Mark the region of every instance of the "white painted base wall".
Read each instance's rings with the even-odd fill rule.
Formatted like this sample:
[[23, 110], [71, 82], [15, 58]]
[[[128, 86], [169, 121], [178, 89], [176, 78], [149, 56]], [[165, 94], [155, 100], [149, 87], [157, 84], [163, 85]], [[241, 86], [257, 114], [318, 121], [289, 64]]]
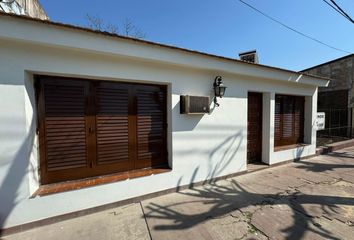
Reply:
[[[114, 202], [154, 192], [246, 170], [247, 136], [247, 95], [249, 91], [264, 92], [263, 161], [270, 164], [315, 154], [316, 135], [313, 124], [316, 111], [317, 91], [316, 86], [288, 81], [274, 81], [270, 75], [265, 78], [255, 78], [214, 69], [204, 70], [190, 67], [167, 64], [156, 61], [147, 61], [121, 56], [115, 56], [64, 48], [58, 48], [21, 42], [0, 40], [0, 186], [0, 226], [6, 228], [50, 217]], [[33, 74], [44, 74], [106, 80], [161, 83], [168, 85], [169, 161], [172, 168], [171, 172], [139, 178], [41, 197], [29, 198], [39, 186], [38, 164], [39, 160], [36, 130], [36, 114], [33, 81]], [[301, 149], [274, 152], [274, 97], [276, 93], [306, 96], [305, 123], [306, 134], [305, 139], [309, 145]], [[212, 83], [216, 75], [222, 75], [227, 89], [226, 96], [219, 100], [220, 107], [216, 108], [208, 115], [179, 115], [179, 95], [212, 95]], [[274, 72], [274, 79], [279, 78]]]

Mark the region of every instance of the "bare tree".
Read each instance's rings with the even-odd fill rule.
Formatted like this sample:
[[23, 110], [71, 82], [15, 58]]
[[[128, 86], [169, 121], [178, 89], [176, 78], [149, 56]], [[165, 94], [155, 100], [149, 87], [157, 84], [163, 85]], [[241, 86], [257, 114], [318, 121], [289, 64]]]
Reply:
[[103, 19], [98, 16], [93, 16], [88, 14], [86, 15], [87, 25], [88, 27], [95, 30], [109, 32], [109, 33], [125, 35], [126, 36], [136, 38], [143, 39], [146, 37], [146, 33], [142, 31], [134, 24], [132, 20], [128, 19], [128, 18], [124, 20], [121, 27], [117, 25], [112, 24], [103, 22]]
[[93, 16], [88, 14], [87, 13], [86, 18], [88, 25], [88, 27], [95, 30], [104, 31], [104, 27], [103, 20], [97, 16]]
[[146, 33], [142, 32], [131, 20], [126, 18], [123, 23], [123, 30], [126, 36], [131, 36], [133, 37], [142, 39], [146, 37]]
[[118, 26], [112, 24], [108, 24], [106, 27], [107, 32], [109, 32], [115, 34], [119, 34], [119, 30]]

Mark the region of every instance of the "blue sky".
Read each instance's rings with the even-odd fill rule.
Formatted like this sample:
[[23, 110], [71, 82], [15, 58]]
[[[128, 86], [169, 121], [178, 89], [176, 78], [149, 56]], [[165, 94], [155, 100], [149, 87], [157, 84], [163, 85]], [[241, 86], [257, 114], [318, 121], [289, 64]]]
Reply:
[[[328, 48], [296, 34], [275, 23], [250, 9], [236, 0], [151, 0], [147, 1], [139, 0], [107, 0], [103, 1], [81, 0], [40, 0], [43, 6], [53, 21], [83, 26], [87, 25], [86, 14], [97, 15], [107, 23], [119, 25], [127, 18], [132, 20], [140, 29], [146, 33], [146, 40], [152, 41], [229, 57], [237, 58], [239, 52], [257, 49], [260, 59], [260, 63], [294, 70], [301, 70], [348, 54]], [[354, 53], [354, 25], [325, 4], [322, 0], [244, 0], [257, 8], [288, 25], [302, 32], [341, 49]], [[354, 17], [354, 0], [335, 0], [353, 19]]]

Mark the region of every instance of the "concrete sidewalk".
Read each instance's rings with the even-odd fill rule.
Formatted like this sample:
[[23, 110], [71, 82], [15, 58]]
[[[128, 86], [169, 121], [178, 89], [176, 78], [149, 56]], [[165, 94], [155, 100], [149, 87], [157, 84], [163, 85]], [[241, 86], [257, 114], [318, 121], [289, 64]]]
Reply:
[[5, 237], [6, 240], [51, 239], [120, 239], [152, 239], [156, 240], [181, 239], [185, 240], [214, 239], [312, 239], [354, 239], [354, 148], [347, 148], [333, 153], [294, 163], [267, 169], [196, 188], [151, 199], [138, 203], [38, 228], [25, 232]]

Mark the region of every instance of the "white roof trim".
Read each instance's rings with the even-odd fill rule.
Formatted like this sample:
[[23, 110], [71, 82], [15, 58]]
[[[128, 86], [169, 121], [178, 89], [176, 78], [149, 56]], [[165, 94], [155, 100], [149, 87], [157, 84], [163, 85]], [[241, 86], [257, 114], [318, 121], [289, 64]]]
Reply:
[[216, 71], [223, 73], [235, 74], [264, 79], [268, 79], [286, 82], [291, 82], [311, 85], [324, 87], [328, 85], [330, 81], [320, 77], [310, 76], [305, 74], [261, 65], [244, 63], [239, 61], [200, 53], [184, 51], [181, 49], [165, 46], [149, 44], [148, 42], [140, 41], [135, 41], [128, 39], [108, 36], [96, 33], [54, 24], [41, 22], [24, 18], [10, 16], [0, 15], [0, 39], [25, 42], [48, 46], [80, 50], [80, 51], [91, 52], [108, 55], [121, 56], [143, 60], [175, 65], [199, 69]]

